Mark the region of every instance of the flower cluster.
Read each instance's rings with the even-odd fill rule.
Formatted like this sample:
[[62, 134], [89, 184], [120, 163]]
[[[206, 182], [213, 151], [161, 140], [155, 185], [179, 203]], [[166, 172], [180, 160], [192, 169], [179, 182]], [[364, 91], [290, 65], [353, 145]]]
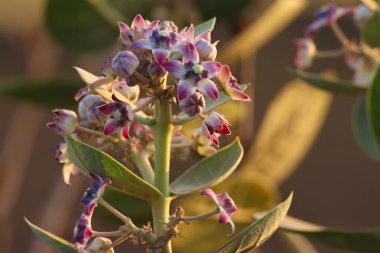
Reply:
[[[300, 69], [305, 69], [311, 67], [315, 58], [343, 57], [346, 65], [354, 71], [353, 83], [357, 85], [364, 86], [368, 85], [375, 70], [376, 62], [380, 62], [380, 50], [369, 47], [362, 41], [357, 42], [348, 38], [340, 28], [337, 21], [344, 16], [352, 16], [353, 21], [359, 30], [362, 30], [365, 23], [374, 13], [366, 5], [362, 4], [355, 7], [339, 7], [329, 3], [329, 5], [323, 6], [316, 14], [315, 20], [306, 27], [303, 38], [295, 40], [296, 54], [294, 61], [295, 66]], [[328, 50], [326, 51], [318, 50], [314, 40], [316, 33], [324, 27], [329, 27], [343, 46], [341, 48], [334, 50]]]

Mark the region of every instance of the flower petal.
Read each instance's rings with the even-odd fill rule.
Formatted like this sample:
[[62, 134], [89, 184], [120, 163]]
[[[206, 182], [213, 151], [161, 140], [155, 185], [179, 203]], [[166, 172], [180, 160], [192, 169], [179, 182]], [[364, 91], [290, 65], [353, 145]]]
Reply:
[[140, 39], [136, 41], [131, 45], [130, 50], [143, 49], [153, 49], [153, 45], [152, 44], [149, 40], [144, 39]]
[[205, 95], [210, 98], [217, 101], [219, 94], [217, 87], [215, 83], [209, 79], [202, 79], [198, 84], [198, 90]]
[[215, 203], [215, 204], [219, 205], [218, 204], [217, 196], [213, 190], [209, 188], [206, 188], [201, 191], [201, 196], [206, 196], [212, 199]]
[[228, 87], [225, 89], [225, 93], [234, 100], [239, 101], [248, 102], [246, 101], [251, 101], [250, 97], [248, 95], [241, 91], [233, 88]]
[[118, 108], [117, 103], [118, 102], [110, 102], [112, 103], [108, 103], [98, 107], [99, 110], [104, 114], [108, 116], [112, 115], [117, 109]]
[[126, 124], [126, 125], [122, 130], [122, 135], [125, 139], [129, 139], [130, 137], [129, 133], [130, 131], [130, 124]]
[[205, 39], [205, 40], [210, 42], [211, 40], [211, 32], [210, 30], [206, 30], [206, 31], [198, 35], [197, 38], [201, 39]]
[[139, 14], [137, 15], [136, 15], [132, 22], [131, 27], [131, 28], [135, 28], [136, 27], [145, 29], [147, 28], [146, 23], [142, 16]]
[[183, 59], [184, 63], [186, 63], [190, 62], [190, 61], [194, 63], [198, 63], [199, 61], [199, 55], [195, 46], [191, 43], [188, 43], [185, 45], [180, 46], [180, 49], [183, 55]]
[[182, 35], [188, 42], [193, 42], [194, 40], [194, 27], [192, 23], [190, 26]]
[[70, 163], [65, 163], [63, 166], [62, 170], [64, 183], [68, 185], [71, 185], [70, 181], [70, 177], [74, 169], [74, 164]]
[[109, 135], [114, 133], [120, 130], [120, 128], [118, 124], [118, 121], [113, 119], [108, 119], [104, 127], [104, 133], [105, 135]]
[[205, 61], [201, 63], [205, 71], [206, 70], [209, 74], [208, 75], [209, 78], [216, 76], [220, 71], [222, 67], [222, 66], [219, 62], [213, 61]]
[[180, 79], [181, 79], [184, 77], [185, 71], [186, 71], [183, 63], [177, 60], [170, 60], [163, 63], [162, 66], [164, 69], [174, 76]]
[[165, 61], [169, 56], [171, 52], [169, 50], [163, 49], [154, 49], [153, 48], [152, 53], [157, 63], [161, 65], [161, 64], [165, 62]]
[[178, 99], [181, 100], [186, 98], [190, 96], [194, 93], [196, 92], [196, 88], [195, 88], [193, 83], [192, 82], [187, 80], [182, 79], [178, 81], [177, 93]]
[[219, 82], [220, 83], [222, 87], [226, 88], [228, 85], [230, 81], [231, 77], [231, 72], [228, 65], [223, 65], [220, 70], [217, 77]]

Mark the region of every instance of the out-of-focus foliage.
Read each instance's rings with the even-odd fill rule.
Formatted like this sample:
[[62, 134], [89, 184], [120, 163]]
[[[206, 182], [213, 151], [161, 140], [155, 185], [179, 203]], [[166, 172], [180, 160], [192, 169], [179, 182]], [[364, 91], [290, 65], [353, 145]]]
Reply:
[[363, 36], [366, 43], [372, 47], [380, 47], [380, 28], [379, 30], [380, 24], [380, 12], [378, 11], [369, 19], [364, 28], [363, 32]]
[[369, 93], [367, 99], [367, 116], [368, 122], [372, 131], [373, 131], [376, 143], [379, 149], [380, 147], [380, 65], [378, 65], [378, 66], [371, 84], [370, 86]]

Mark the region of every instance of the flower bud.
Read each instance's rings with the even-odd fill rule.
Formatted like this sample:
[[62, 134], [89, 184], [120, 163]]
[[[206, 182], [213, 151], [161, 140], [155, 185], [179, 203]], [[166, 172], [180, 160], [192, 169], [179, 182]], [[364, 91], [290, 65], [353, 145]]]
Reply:
[[140, 93], [140, 89], [139, 86], [135, 85], [136, 86], [129, 86], [126, 81], [122, 81], [115, 83], [113, 87], [115, 88], [114, 89], [120, 93], [129, 100], [134, 103], [135, 102], [136, 102], [138, 98]]
[[100, 106], [106, 104], [100, 95], [89, 94], [84, 97], [79, 103], [78, 108], [78, 113], [81, 118], [88, 121], [89, 123], [94, 124], [101, 124], [104, 120], [106, 118], [104, 114], [100, 112], [101, 111], [97, 108], [100, 107]]
[[129, 51], [125, 50], [118, 53], [113, 59], [112, 63], [112, 67], [113, 71], [116, 76], [126, 77], [131, 76], [139, 64], [139, 61], [135, 54]]
[[214, 61], [216, 57], [217, 53], [217, 50], [215, 44], [212, 44], [204, 39], [200, 39], [195, 42], [195, 46], [198, 52], [201, 59], [203, 60], [210, 61]]
[[53, 112], [55, 116], [54, 121], [47, 124], [47, 128], [48, 127], [58, 134], [62, 136], [66, 136], [72, 134], [75, 130], [78, 123], [76, 114], [73, 111], [64, 109], [54, 109]]
[[355, 9], [353, 16], [354, 23], [361, 29], [364, 27], [367, 22], [374, 14], [374, 12], [369, 9], [365, 4], [359, 4]]
[[315, 44], [314, 41], [308, 38], [304, 38], [302, 39], [298, 39], [294, 41], [297, 50], [296, 55], [294, 61], [295, 66], [300, 69], [304, 69], [308, 68], [312, 65], [314, 57], [317, 52], [317, 49]]
[[94, 253], [114, 253], [114, 249], [110, 246], [112, 246], [112, 242], [110, 239], [102, 237], [96, 237], [91, 243], [90, 242], [86, 248], [86, 250], [91, 252]]
[[167, 71], [156, 62], [151, 62], [148, 66], [148, 71], [149, 75], [153, 78], [160, 78], [164, 76], [166, 72]]
[[190, 96], [180, 101], [179, 105], [182, 111], [186, 113], [186, 114], [190, 116], [194, 116], [202, 112], [205, 107], [205, 101], [203, 95], [197, 92], [195, 93], [194, 93]]

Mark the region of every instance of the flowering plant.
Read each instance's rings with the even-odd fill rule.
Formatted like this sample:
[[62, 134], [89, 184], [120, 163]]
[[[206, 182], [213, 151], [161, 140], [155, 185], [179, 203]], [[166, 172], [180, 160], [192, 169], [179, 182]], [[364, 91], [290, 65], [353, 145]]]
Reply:
[[[119, 52], [105, 61], [101, 69], [103, 75], [97, 76], [76, 67], [79, 74], [87, 84], [74, 95], [79, 102], [77, 113], [66, 109], [53, 110], [55, 117], [47, 126], [64, 138], [57, 148], [57, 160], [63, 164], [64, 183], [70, 184], [70, 176], [80, 174], [90, 177], [93, 182], [85, 192], [81, 200], [84, 205], [83, 211], [76, 223], [72, 243], [67, 242], [31, 224], [33, 230], [53, 247], [62, 252], [114, 252], [115, 247], [126, 241], [146, 247], [147, 252], [172, 252], [171, 240], [180, 235], [180, 224], [208, 218], [217, 215], [219, 223], [229, 223], [231, 227], [228, 237], [237, 231], [232, 217], [238, 207], [226, 192], [217, 195], [210, 187], [226, 179], [237, 167], [242, 158], [243, 150], [238, 138], [228, 145], [218, 150], [221, 136], [231, 134], [229, 121], [215, 109], [232, 100], [246, 102], [251, 100], [244, 92], [246, 86], [239, 84], [228, 66], [215, 60], [217, 55], [216, 42], [212, 42], [211, 35], [215, 20], [210, 20], [196, 27], [192, 25], [179, 31], [172, 21], [148, 21], [138, 14], [130, 26], [119, 21], [121, 47]], [[291, 201], [291, 195], [286, 201], [221, 247], [217, 252], [244, 252], [259, 246], [275, 231], [286, 214]], [[146, 201], [152, 208], [153, 221], [140, 227], [134, 224], [133, 220], [105, 200], [102, 195], [109, 187]], [[212, 211], [186, 217], [184, 207], [178, 206], [172, 211], [169, 206], [175, 198], [199, 191], [201, 195], [208, 197], [216, 205]], [[92, 218], [98, 204], [103, 206], [123, 223], [113, 231], [98, 231], [93, 228]], [[181, 158], [185, 158], [192, 149], [204, 158], [186, 171], [174, 181], [170, 182], [171, 159], [181, 154]], [[199, 117], [203, 122], [188, 136], [181, 132], [181, 126]], [[112, 157], [117, 154], [123, 155], [120, 161]]]

